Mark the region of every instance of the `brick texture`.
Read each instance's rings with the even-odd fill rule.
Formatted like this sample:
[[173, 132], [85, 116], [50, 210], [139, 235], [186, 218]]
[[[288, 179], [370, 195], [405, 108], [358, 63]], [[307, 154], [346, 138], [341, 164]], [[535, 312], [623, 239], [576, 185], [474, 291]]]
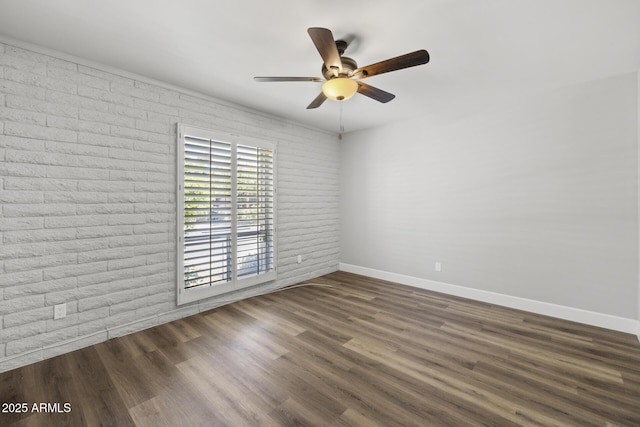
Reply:
[[[153, 83], [147, 78], [120, 74], [0, 43], [0, 372], [204, 310], [236, 298], [241, 298], [335, 271], [339, 262], [339, 149], [336, 135], [290, 122], [222, 101]], [[277, 144], [278, 210], [278, 281], [256, 289], [250, 289], [181, 307], [176, 306], [176, 208], [175, 183], [176, 123], [180, 123], [264, 139]], [[53, 321], [53, 305], [67, 302], [67, 318]], [[296, 263], [297, 255], [303, 255], [304, 263]]]

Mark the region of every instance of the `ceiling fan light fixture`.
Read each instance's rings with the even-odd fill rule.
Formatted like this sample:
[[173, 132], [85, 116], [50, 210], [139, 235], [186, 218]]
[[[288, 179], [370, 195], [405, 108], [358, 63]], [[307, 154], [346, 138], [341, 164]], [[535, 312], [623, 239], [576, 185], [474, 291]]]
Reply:
[[347, 77], [338, 77], [326, 81], [322, 87], [322, 91], [327, 98], [338, 101], [342, 101], [351, 98], [358, 91], [358, 82]]

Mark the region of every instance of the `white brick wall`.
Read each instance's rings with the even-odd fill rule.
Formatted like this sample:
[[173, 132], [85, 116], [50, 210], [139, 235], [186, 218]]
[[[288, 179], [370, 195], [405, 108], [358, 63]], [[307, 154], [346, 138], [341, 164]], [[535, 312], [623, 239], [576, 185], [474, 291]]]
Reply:
[[[336, 136], [233, 105], [151, 82], [147, 79], [109, 71], [0, 43], [0, 372], [163, 322], [183, 317], [237, 298], [290, 284], [337, 270], [339, 259], [339, 150]], [[175, 303], [175, 199], [175, 131], [177, 122], [228, 132], [240, 133], [278, 143], [278, 281], [258, 289], [251, 289], [178, 308]], [[53, 305], [67, 302], [67, 318], [53, 321]], [[296, 264], [297, 255], [303, 255], [304, 263]]]

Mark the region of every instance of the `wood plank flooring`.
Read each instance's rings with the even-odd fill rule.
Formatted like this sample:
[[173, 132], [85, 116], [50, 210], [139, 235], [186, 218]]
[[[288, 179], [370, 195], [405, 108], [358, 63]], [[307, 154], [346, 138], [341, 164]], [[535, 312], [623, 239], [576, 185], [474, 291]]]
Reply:
[[71, 403], [71, 413], [46, 413], [0, 414], [0, 426], [77, 426], [375, 426], [640, 426], [640, 345], [634, 336], [389, 283], [339, 271], [310, 281], [316, 285], [297, 287], [243, 301], [0, 374], [0, 402], [33, 402]]

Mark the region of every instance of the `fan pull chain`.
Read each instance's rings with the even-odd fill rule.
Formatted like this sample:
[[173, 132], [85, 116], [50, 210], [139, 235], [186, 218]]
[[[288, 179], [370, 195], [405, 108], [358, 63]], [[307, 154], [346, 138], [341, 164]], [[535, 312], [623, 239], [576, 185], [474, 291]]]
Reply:
[[344, 132], [343, 117], [343, 102], [340, 102], [339, 122], [339, 130], [340, 132]]

